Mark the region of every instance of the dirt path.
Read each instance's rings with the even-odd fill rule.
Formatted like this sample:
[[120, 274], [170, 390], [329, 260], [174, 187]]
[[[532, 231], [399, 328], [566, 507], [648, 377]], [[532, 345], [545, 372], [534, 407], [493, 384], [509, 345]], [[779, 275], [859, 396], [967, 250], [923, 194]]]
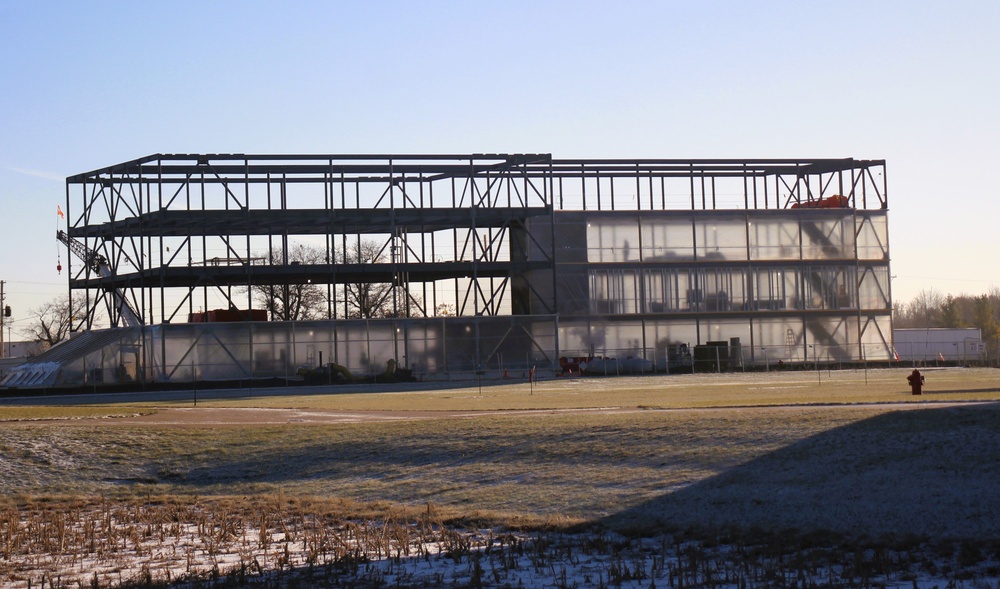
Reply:
[[[311, 409], [265, 408], [223, 408], [215, 407], [161, 408], [147, 414], [122, 417], [113, 417], [50, 419], [10, 422], [22, 425], [36, 424], [77, 426], [91, 424], [104, 426], [197, 427], [217, 427], [270, 426], [293, 424], [302, 425], [325, 425], [351, 423], [404, 421], [439, 419], [472, 419], [487, 416], [534, 416], [541, 417], [555, 415], [647, 413], [653, 411], [683, 412], [687, 413], [760, 410], [799, 411], [807, 408], [816, 409], [816, 405], [772, 406], [666, 409], [619, 407], [556, 409], [526, 409], [471, 411], [350, 411]], [[849, 410], [853, 408], [906, 410], [964, 405], [972, 403], [932, 402], [928, 403], [868, 404], [829, 405], [828, 408]]]
[[313, 409], [192, 407], [188, 408], [163, 408], [147, 414], [123, 417], [107, 417], [75, 419], [49, 419], [18, 423], [33, 423], [51, 425], [81, 425], [89, 423], [111, 426], [165, 426], [188, 427], [261, 425], [266, 426], [293, 424], [308, 425], [325, 425], [346, 423], [404, 421], [437, 419], [469, 419], [491, 415], [542, 415], [597, 413], [625, 413], [647, 411], [634, 408], [591, 408], [569, 409], [483, 411], [346, 411]]

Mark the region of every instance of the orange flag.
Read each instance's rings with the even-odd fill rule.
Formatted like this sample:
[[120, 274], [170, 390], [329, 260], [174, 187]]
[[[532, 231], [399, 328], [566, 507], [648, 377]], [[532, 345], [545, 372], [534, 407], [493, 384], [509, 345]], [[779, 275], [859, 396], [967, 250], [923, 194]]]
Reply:
[[65, 217], [60, 205], [57, 205], [57, 214], [59, 217], [64, 219]]

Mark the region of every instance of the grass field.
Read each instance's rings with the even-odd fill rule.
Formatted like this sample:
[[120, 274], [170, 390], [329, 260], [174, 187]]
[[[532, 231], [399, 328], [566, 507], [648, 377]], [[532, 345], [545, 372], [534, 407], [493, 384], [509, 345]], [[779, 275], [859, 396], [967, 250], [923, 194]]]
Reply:
[[199, 407], [301, 408], [346, 411], [464, 411], [570, 409], [614, 407], [664, 409], [744, 407], [753, 406], [882, 403], [926, 403], [940, 401], [1000, 401], [1000, 370], [953, 368], [948, 369], [925, 369], [926, 385], [922, 396], [912, 396], [906, 381], [909, 369], [799, 371], [585, 378], [557, 378], [532, 384], [519, 380], [482, 379], [481, 383], [411, 383], [395, 385], [352, 385], [274, 389], [207, 390], [161, 393], [103, 395], [99, 398], [71, 396], [39, 399], [0, 399], [0, 420], [95, 416], [105, 411], [109, 415], [125, 415], [163, 408], [192, 406], [196, 400]]
[[[148, 496], [188, 502], [243, 497], [293, 497], [311, 501], [343, 501], [359, 514], [392, 509], [422, 510], [430, 503], [443, 520], [528, 529], [582, 525], [655, 533], [685, 529], [829, 530], [852, 537], [905, 536], [1000, 539], [1000, 508], [995, 500], [1000, 468], [1000, 372], [986, 369], [927, 370], [927, 388], [921, 397], [910, 396], [904, 370], [761, 373], [555, 380], [538, 383], [491, 383], [435, 390], [363, 392], [351, 388], [239, 392], [199, 393], [196, 412], [235, 407], [392, 412], [401, 419], [331, 424], [240, 425], [191, 427], [114, 425], [116, 418], [193, 407], [193, 396], [154, 400], [128, 395], [90, 405], [85, 398], [51, 400], [6, 400], [0, 404], [0, 489], [8, 507], [109, 497], [126, 502]], [[405, 419], [407, 411], [420, 412], [422, 419]]]
[[[905, 370], [762, 373], [554, 380], [530, 385], [521, 383], [428, 390], [367, 393], [330, 389], [334, 394], [271, 394], [262, 388], [247, 396], [199, 399], [198, 408], [205, 412], [214, 407], [289, 407], [331, 411], [420, 411], [431, 419], [304, 426], [174, 427], [110, 427], [89, 417], [122, 417], [193, 405], [191, 400], [145, 401], [129, 396], [127, 401], [94, 405], [53, 405], [37, 400], [0, 404], [0, 420], [17, 420], [0, 427], [0, 488], [5, 496], [50, 493], [256, 494], [277, 492], [418, 505], [431, 502], [447, 509], [505, 518], [554, 518], [580, 522], [601, 519], [719, 477], [753, 461], [767, 461], [805, 443], [846, 444], [839, 452], [860, 457], [897, 445], [898, 436], [919, 438], [919, 431], [872, 432], [862, 448], [854, 441], [830, 442], [875, 424], [903, 421], [902, 411], [948, 404], [1000, 400], [1000, 372], [987, 369], [928, 370], [925, 395], [911, 396], [905, 384]], [[922, 412], [930, 420], [950, 420], [957, 410]], [[466, 411], [467, 418], [433, 417], [435, 411]], [[992, 415], [991, 405], [964, 409], [973, 415]], [[906, 460], [905, 452], [881, 459], [864, 458], [878, 462]], [[575, 412], [587, 408], [612, 408], [616, 410]], [[968, 462], [954, 468], [973, 468]]]

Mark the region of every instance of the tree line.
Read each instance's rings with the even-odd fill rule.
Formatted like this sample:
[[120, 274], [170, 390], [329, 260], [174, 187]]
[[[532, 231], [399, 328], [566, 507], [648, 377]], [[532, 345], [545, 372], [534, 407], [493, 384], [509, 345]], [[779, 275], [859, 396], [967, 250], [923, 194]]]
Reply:
[[934, 290], [923, 290], [909, 303], [893, 302], [893, 328], [980, 328], [983, 342], [996, 342], [1000, 336], [1000, 324], [997, 319], [1000, 314], [1000, 288], [993, 288], [988, 292], [979, 296], [967, 295], [944, 295]]

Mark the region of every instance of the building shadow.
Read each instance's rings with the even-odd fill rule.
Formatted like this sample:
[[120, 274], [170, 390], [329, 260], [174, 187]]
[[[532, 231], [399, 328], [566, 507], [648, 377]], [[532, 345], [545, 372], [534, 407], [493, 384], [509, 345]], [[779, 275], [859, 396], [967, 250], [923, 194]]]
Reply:
[[893, 411], [818, 434], [725, 471], [718, 475], [672, 491], [603, 519], [601, 523], [613, 529], [644, 533], [687, 531], [715, 533], [722, 530], [776, 533], [826, 531], [852, 537], [916, 536], [934, 538], [1000, 538], [1000, 408], [1000, 404], [992, 403]]

